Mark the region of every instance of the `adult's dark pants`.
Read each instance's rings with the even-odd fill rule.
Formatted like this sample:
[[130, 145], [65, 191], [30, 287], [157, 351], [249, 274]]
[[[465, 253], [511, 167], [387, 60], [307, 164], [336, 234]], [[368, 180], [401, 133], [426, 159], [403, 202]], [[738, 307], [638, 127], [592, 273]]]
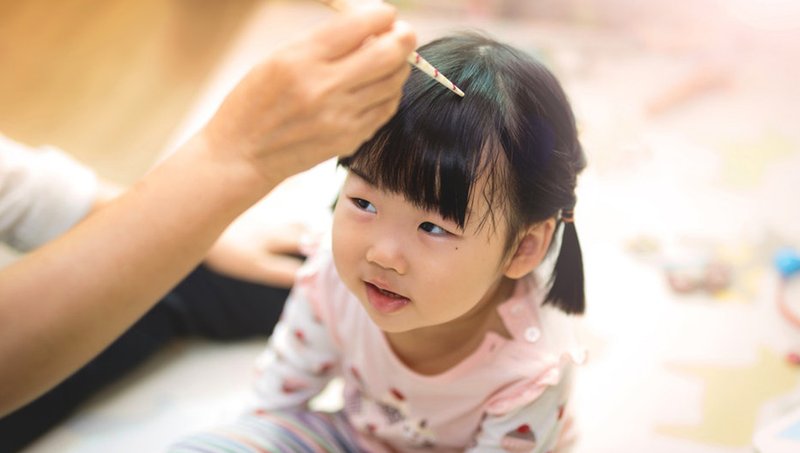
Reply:
[[37, 399], [0, 420], [0, 453], [19, 451], [70, 415], [91, 396], [138, 366], [174, 339], [185, 337], [198, 337], [224, 341], [238, 340], [271, 334], [278, 320], [289, 290], [240, 281], [220, 275], [200, 265], [195, 270], [135, 324], [99, 355], [64, 381]]

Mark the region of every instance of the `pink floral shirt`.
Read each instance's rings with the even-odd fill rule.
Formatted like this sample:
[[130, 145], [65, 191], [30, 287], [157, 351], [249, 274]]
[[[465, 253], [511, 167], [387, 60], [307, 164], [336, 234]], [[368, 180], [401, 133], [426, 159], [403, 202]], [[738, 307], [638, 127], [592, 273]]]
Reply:
[[471, 355], [444, 373], [432, 376], [418, 374], [403, 364], [392, 351], [383, 333], [371, 320], [359, 302], [339, 279], [330, 251], [322, 251], [306, 264], [288, 301], [283, 316], [257, 366], [256, 390], [260, 409], [271, 410], [303, 406], [323, 389], [332, 378], [339, 376], [344, 380], [344, 411], [351, 424], [358, 432], [363, 449], [372, 452], [413, 451], [548, 452], [563, 444], [570, 424], [566, 413], [571, 365], [583, 362], [584, 353], [575, 340], [572, 318], [549, 306], [541, 306], [542, 294], [536, 287], [534, 277], [520, 280], [512, 297], [497, 308], [512, 339], [490, 332]]

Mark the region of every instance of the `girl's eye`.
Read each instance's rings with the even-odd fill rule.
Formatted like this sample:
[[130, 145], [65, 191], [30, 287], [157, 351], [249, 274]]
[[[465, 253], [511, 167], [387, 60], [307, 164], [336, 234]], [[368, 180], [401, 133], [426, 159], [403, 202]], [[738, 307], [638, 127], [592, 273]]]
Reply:
[[420, 224], [419, 228], [424, 231], [431, 234], [436, 235], [449, 235], [450, 233], [446, 230], [430, 222], [424, 222]]
[[357, 198], [351, 198], [354, 205], [359, 209], [368, 212], [373, 213], [377, 212], [374, 206], [368, 201], [363, 199]]

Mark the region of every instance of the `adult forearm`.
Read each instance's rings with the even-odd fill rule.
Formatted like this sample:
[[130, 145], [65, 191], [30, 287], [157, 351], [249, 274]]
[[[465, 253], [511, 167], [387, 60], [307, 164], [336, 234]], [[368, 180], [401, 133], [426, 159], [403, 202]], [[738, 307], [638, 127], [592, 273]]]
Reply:
[[0, 273], [0, 417], [63, 379], [110, 343], [199, 262], [218, 235], [236, 217], [286, 177], [336, 155], [352, 151], [394, 113], [409, 69], [404, 60], [416, 43], [407, 27], [395, 21], [394, 9], [384, 6], [346, 13], [275, 53], [251, 70], [228, 95], [218, 111], [200, 133], [128, 191], [57, 240], [29, 254]]
[[169, 158], [129, 191], [62, 237], [27, 256], [0, 273], [0, 406], [0, 415], [7, 412], [67, 377], [77, 365], [89, 360], [151, 307], [153, 303], [196, 265], [225, 226], [269, 189], [263, 179], [245, 167], [219, 162], [199, 138]]

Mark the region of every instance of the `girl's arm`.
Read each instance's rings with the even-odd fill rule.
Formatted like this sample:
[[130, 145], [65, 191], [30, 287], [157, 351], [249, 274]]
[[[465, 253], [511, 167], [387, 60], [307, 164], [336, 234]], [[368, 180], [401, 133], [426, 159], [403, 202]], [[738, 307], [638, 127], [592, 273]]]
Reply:
[[55, 385], [99, 352], [152, 306], [160, 297], [198, 263], [224, 227], [286, 177], [330, 157], [354, 149], [395, 112], [401, 88], [409, 70], [404, 57], [414, 49], [414, 35], [403, 26], [397, 28], [393, 9], [384, 6], [340, 15], [300, 40], [278, 51], [252, 70], [232, 91], [203, 130], [120, 197], [64, 235], [0, 271], [0, 417]]
[[256, 363], [257, 376], [255, 386], [257, 396], [256, 409], [272, 410], [306, 406], [309, 400], [321, 392], [334, 376], [340, 374], [340, 353], [325, 323], [316, 315], [309, 299], [310, 285], [318, 284], [315, 278], [300, 278], [287, 299], [281, 319], [270, 338], [267, 348]]

